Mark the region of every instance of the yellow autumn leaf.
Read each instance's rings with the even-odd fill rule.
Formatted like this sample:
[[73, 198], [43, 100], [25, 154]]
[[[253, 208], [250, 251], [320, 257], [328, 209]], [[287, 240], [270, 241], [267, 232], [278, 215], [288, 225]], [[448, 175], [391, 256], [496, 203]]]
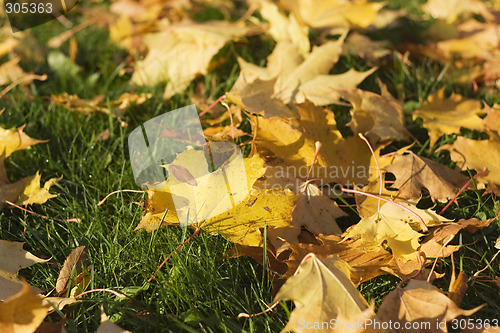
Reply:
[[35, 175], [27, 179], [27, 184], [19, 197], [17, 201], [20, 205], [39, 204], [43, 204], [48, 200], [52, 198], [57, 197], [57, 194], [52, 194], [48, 191], [54, 184], [62, 178], [62, 176], [59, 178], [53, 178], [45, 182], [44, 186], [40, 187], [41, 176], [38, 171]]
[[[343, 238], [361, 239], [361, 246], [367, 251], [378, 251], [381, 244], [382, 245], [385, 241], [395, 257], [400, 257], [406, 260], [415, 259], [415, 253], [419, 246], [419, 238], [424, 235], [415, 230], [421, 230], [420, 222], [414, 215], [403, 209], [393, 204], [386, 204], [381, 207], [379, 212], [377, 212], [371, 216], [362, 218], [358, 223], [348, 228], [344, 234]], [[414, 204], [402, 202], [397, 202], [421, 216], [427, 226], [433, 226], [449, 221], [428, 209], [428, 210], [417, 209]]]
[[[372, 69], [365, 72], [358, 72], [352, 69], [344, 73], [336, 75], [329, 75], [329, 71], [338, 60], [342, 52], [342, 47], [345, 37], [345, 33], [336, 41], [329, 41], [319, 46], [313, 48], [307, 56], [301, 56], [295, 45], [288, 42], [278, 42], [272, 53], [268, 58], [267, 67], [262, 68], [238, 58], [241, 70], [240, 75], [230, 91], [234, 95], [240, 96], [243, 104], [250, 112], [262, 114], [266, 117], [282, 116], [293, 117], [290, 111], [276, 106], [275, 104], [304, 103], [307, 99], [317, 105], [325, 105], [338, 103], [340, 97], [338, 89], [353, 89], [376, 69]], [[266, 88], [261, 87], [265, 83]]]
[[483, 127], [483, 120], [477, 115], [482, 112], [481, 107], [481, 103], [477, 100], [471, 99], [467, 99], [462, 96], [453, 93], [449, 98], [444, 98], [444, 87], [429, 97], [419, 109], [413, 112], [413, 118], [416, 119], [418, 117], [422, 118], [424, 127], [429, 131], [430, 143], [429, 147], [432, 148], [440, 136], [444, 134], [450, 134], [459, 133], [461, 128], [465, 128], [478, 130]]
[[23, 130], [24, 130], [25, 126], [22, 126], [14, 130], [6, 130], [0, 127], [0, 155], [5, 155], [2, 157], [6, 158], [10, 156], [14, 152], [18, 150], [22, 150], [27, 148], [38, 143], [47, 142], [47, 140], [40, 140], [34, 139], [25, 134]]
[[50, 306], [43, 303], [43, 299], [32, 291], [28, 284], [24, 283], [21, 291], [7, 299], [2, 303], [0, 303], [0, 331], [7, 333], [23, 333], [34, 332], [43, 321], [47, 314], [50, 308]]
[[357, 26], [365, 28], [374, 23], [378, 12], [384, 5], [384, 3], [376, 2], [369, 2], [365, 0], [350, 1], [334, 0], [281, 0], [280, 3], [286, 8], [297, 15], [301, 19], [310, 26], [316, 28], [332, 28], [336, 32], [349, 29], [353, 26]]
[[456, 141], [451, 145], [446, 145], [440, 148], [449, 150], [451, 159], [456, 162], [459, 167], [463, 170], [469, 169], [473, 169], [480, 172], [486, 167], [488, 168], [488, 172], [485, 176], [478, 177], [478, 180], [489, 184], [490, 187], [495, 193], [500, 194], [500, 136], [489, 131], [490, 139], [488, 140], [473, 140], [462, 137], [458, 137]]
[[[354, 317], [369, 308], [366, 301], [349, 279], [350, 271], [349, 265], [334, 255], [320, 259], [311, 253], [304, 257], [295, 274], [286, 281], [274, 298], [274, 302], [285, 300], [294, 300], [295, 307], [290, 316], [288, 323], [281, 332], [331, 332], [327, 327], [313, 327], [314, 323], [319, 324], [330, 321], [340, 315], [345, 318]], [[300, 324], [307, 322], [312, 324], [307, 326]]]
[[327, 183], [332, 182], [337, 182], [361, 185], [366, 183], [369, 177], [369, 171], [370, 152], [365, 142], [357, 136], [344, 139], [337, 128], [333, 112], [313, 105], [309, 102], [297, 105], [299, 119], [293, 120], [282, 117], [267, 118], [255, 117], [256, 144], [257, 148], [265, 148], [285, 161], [287, 165], [294, 169], [296, 178], [305, 179], [309, 168], [312, 164], [316, 149], [317, 140], [322, 144], [315, 164], [311, 173], [311, 179], [318, 178]]
[[267, 31], [277, 42], [284, 41], [291, 42], [297, 49], [302, 56], [307, 56], [310, 50], [309, 33], [308, 27], [300, 24], [293, 13], [288, 17], [281, 13], [277, 5], [270, 1], [260, 0], [255, 2], [260, 5], [260, 12], [263, 18], [269, 22], [269, 28]]
[[24, 242], [15, 242], [3, 240], [0, 240], [0, 302], [12, 296], [21, 290], [22, 286], [22, 282], [16, 277], [17, 272], [21, 269], [29, 267], [35, 264], [49, 261], [37, 257], [23, 249]]
[[187, 24], [172, 26], [165, 30], [144, 36], [144, 40], [150, 51], [143, 60], [138, 61], [132, 79], [132, 83], [149, 86], [162, 82], [167, 82], [163, 98], [168, 98], [185, 90], [193, 79], [198, 75], [206, 74], [212, 58], [227, 42], [244, 36], [249, 30], [245, 25], [220, 21], [201, 24]]

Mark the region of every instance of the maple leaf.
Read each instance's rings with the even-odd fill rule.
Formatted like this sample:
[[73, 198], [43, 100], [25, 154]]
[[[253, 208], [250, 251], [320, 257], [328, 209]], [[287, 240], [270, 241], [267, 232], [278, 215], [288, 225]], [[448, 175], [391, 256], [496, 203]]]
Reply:
[[[383, 301], [377, 313], [377, 319], [384, 322], [398, 322], [401, 324], [400, 329], [396, 329], [397, 332], [407, 330], [401, 330], [407, 322], [429, 322], [433, 323], [449, 321], [462, 315], [469, 316], [478, 311], [482, 306], [469, 310], [460, 309], [452, 300], [445, 295], [437, 288], [428, 282], [420, 280], [411, 280], [404, 289], [399, 286], [383, 299]], [[430, 329], [429, 332], [447, 332], [446, 325], [442, 328], [434, 324]]]
[[[328, 75], [329, 71], [338, 60], [341, 53], [345, 35], [336, 41], [330, 41], [314, 48], [306, 57], [302, 57], [294, 45], [288, 42], [279, 42], [268, 58], [267, 67], [263, 68], [249, 63], [242, 59], [238, 59], [241, 70], [240, 75], [230, 91], [231, 94], [240, 96], [244, 107], [252, 113], [258, 113], [266, 117], [283, 116], [291, 117], [289, 111], [283, 111], [283, 107], [279, 108], [277, 103], [288, 104], [292, 102], [304, 103], [307, 99], [317, 105], [325, 105], [338, 103], [340, 96], [337, 90], [342, 89], [353, 89], [375, 70], [375, 67], [365, 72], [358, 72], [352, 69], [347, 72], [336, 75]], [[258, 86], [265, 83], [266, 89]], [[269, 89], [273, 86], [271, 97]]]
[[308, 102], [297, 106], [300, 119], [292, 120], [281, 117], [267, 118], [255, 118], [254, 131], [256, 136], [255, 143], [258, 148], [264, 148], [272, 152], [295, 170], [296, 175], [301, 173], [305, 176], [309, 167], [312, 163], [315, 155], [317, 140], [322, 144], [311, 174], [311, 178], [319, 178], [326, 182], [333, 182], [362, 184], [366, 182], [369, 176], [369, 164], [370, 154], [365, 142], [356, 136], [344, 139], [337, 129], [333, 113], [329, 110], [318, 107]]
[[132, 78], [132, 82], [139, 85], [152, 85], [162, 82], [167, 82], [163, 98], [168, 98], [177, 93], [184, 91], [196, 76], [206, 74], [212, 58], [227, 42], [244, 36], [249, 30], [245, 25], [220, 21], [201, 24], [181, 24], [172, 26], [161, 32], [148, 34], [144, 39], [149, 51], [144, 60], [137, 61]]
[[0, 240], [0, 300], [4, 300], [14, 295], [21, 289], [22, 285], [21, 281], [16, 276], [17, 272], [21, 269], [29, 267], [37, 263], [46, 262], [47, 260], [40, 259], [29, 252], [24, 250], [23, 247], [24, 243], [20, 242], [13, 242], [4, 240]]
[[500, 106], [496, 104], [492, 106], [494, 107], [489, 107], [487, 104], [485, 107], [487, 111], [487, 115], [486, 116], [483, 120], [485, 126], [488, 130], [497, 132], [497, 134], [500, 134]]
[[7, 158], [14, 152], [18, 150], [22, 150], [39, 143], [46, 142], [49, 140], [40, 140], [34, 139], [25, 134], [24, 131], [25, 125], [13, 130], [6, 130], [0, 127], [0, 155], [3, 155], [3, 158]]
[[90, 100], [82, 99], [75, 95], [69, 95], [67, 92], [60, 95], [52, 95], [52, 101], [72, 111], [87, 114], [95, 112], [100, 112], [118, 117], [122, 116], [124, 112], [129, 106], [142, 104], [147, 101], [147, 99], [151, 98], [152, 94], [146, 94], [142, 93], [140, 94], [124, 93], [116, 100], [109, 101], [105, 100], [105, 95], [99, 95]]
[[316, 28], [330, 28], [336, 32], [346, 30], [354, 26], [357, 26], [365, 28], [374, 23], [378, 12], [385, 4], [379, 3], [368, 2], [364, 0], [351, 2], [336, 0], [325, 1], [319, 0], [280, 0], [280, 2], [285, 8], [294, 13], [301, 19], [310, 26]]
[[[361, 239], [361, 246], [367, 251], [376, 251], [385, 241], [395, 257], [399, 257], [406, 260], [414, 259], [417, 250], [419, 246], [419, 238], [424, 235], [414, 230], [419, 230], [420, 226], [413, 215], [407, 211], [393, 204], [386, 204], [381, 207], [380, 211], [369, 217], [364, 217], [356, 224], [350, 227], [343, 235], [344, 239], [350, 238], [357, 239]], [[424, 221], [426, 225], [438, 225], [448, 220], [429, 210], [424, 210], [418, 209], [412, 204], [400, 202], [398, 203], [405, 206], [420, 216]]]
[[355, 133], [363, 133], [371, 142], [386, 141], [391, 139], [398, 140], [404, 140], [408, 138], [408, 133], [404, 126], [404, 117], [403, 108], [395, 100], [391, 100], [375, 93], [365, 91], [358, 89], [353, 90], [343, 90], [339, 92], [342, 98], [350, 102], [353, 106], [351, 111], [352, 119], [348, 124]]
[[274, 302], [285, 300], [294, 300], [295, 308], [292, 312], [288, 323], [281, 332], [327, 332], [324, 327], [321, 331], [317, 326], [313, 329], [300, 326], [301, 319], [320, 324], [340, 315], [347, 318], [357, 315], [369, 308], [367, 302], [355, 287], [349, 278], [349, 266], [335, 255], [320, 260], [312, 253], [305, 256], [295, 274], [286, 281], [275, 296]]
[[[265, 173], [264, 162], [258, 154], [244, 160], [247, 180], [246, 185], [250, 190], [248, 196], [241, 202], [230, 209], [218, 215], [205, 219], [200, 218], [199, 222], [193, 225], [198, 225], [204, 230], [213, 234], [218, 234], [232, 242], [250, 246], [262, 246], [263, 240], [260, 229], [265, 227], [272, 228], [281, 228], [290, 226], [293, 211], [300, 195], [292, 193], [289, 189], [282, 190], [274, 190], [270, 189], [259, 191], [251, 188], [255, 181]], [[164, 190], [152, 190], [149, 202], [142, 220], [136, 229], [143, 228], [149, 231], [158, 228], [166, 209], [169, 208], [165, 216], [166, 224], [173, 225], [180, 224], [173, 198], [168, 185]], [[200, 193], [201, 198], [213, 196], [212, 193], [206, 191]]]
[[268, 234], [268, 238], [271, 243], [279, 240], [286, 240], [292, 242], [297, 242], [303, 226], [312, 233], [328, 235], [335, 234], [342, 234], [341, 230], [337, 224], [336, 219], [346, 215], [344, 211], [332, 200], [328, 196], [324, 195], [320, 189], [309, 181], [305, 182], [286, 172], [286, 167], [282, 165], [269, 165], [268, 163], [265, 175], [254, 184], [254, 188], [260, 189], [277, 188], [283, 189], [285, 188], [290, 189], [292, 193], [296, 193], [300, 194], [292, 214], [292, 221], [290, 226], [284, 229], [269, 230]]
[[33, 292], [29, 285], [23, 282], [22, 285], [22, 289], [16, 294], [10, 297], [0, 304], [0, 331], [8, 333], [25, 332], [34, 332], [38, 326], [42, 323], [49, 310], [49, 305], [43, 304], [43, 298]]
[[310, 52], [309, 31], [307, 26], [300, 25], [298, 21], [293, 13], [288, 17], [281, 13], [277, 5], [269, 1], [261, 0], [255, 2], [261, 6], [259, 10], [263, 18], [269, 22], [269, 27], [266, 31], [278, 42], [285, 41], [290, 42], [295, 45], [300, 54], [305, 57]]
[[459, 133], [461, 128], [481, 130], [483, 126], [483, 120], [477, 115], [482, 112], [480, 102], [472, 99], [466, 99], [462, 96], [453, 93], [449, 98], [444, 99], [444, 87], [429, 97], [419, 109], [413, 112], [413, 118], [416, 119], [418, 117], [422, 118], [424, 127], [428, 130], [430, 141], [429, 147], [432, 148], [440, 136], [444, 134], [452, 134]]
[[476, 218], [471, 219], [462, 219], [457, 222], [451, 223], [446, 223], [431, 229], [429, 234], [424, 237], [422, 244], [419, 250], [424, 253], [426, 257], [436, 258], [437, 257], [447, 257], [458, 250], [461, 246], [457, 245], [448, 245], [444, 246], [445, 242], [450, 241], [460, 230], [465, 229], [470, 232], [473, 233], [480, 229], [487, 227], [496, 219], [480, 220]]
[[352, 267], [350, 277], [352, 281], [356, 286], [362, 283], [380, 275], [393, 274], [403, 279], [414, 275], [420, 268], [418, 264], [413, 267], [402, 267], [401, 263], [396, 261], [391, 254], [380, 245], [376, 251], [366, 251], [363, 247], [361, 239], [353, 240], [342, 240], [341, 237], [334, 235], [326, 236], [320, 235], [315, 239], [317, 243], [290, 243], [289, 246], [292, 252], [286, 260], [288, 268], [280, 279], [285, 279], [292, 275], [298, 267], [303, 258], [309, 253], [313, 253], [319, 258], [325, 258], [333, 254], [338, 256]]
[[402, 196], [409, 199], [420, 198], [423, 187], [429, 190], [432, 200], [437, 200], [443, 202], [454, 197], [457, 191], [467, 182], [468, 178], [458, 172], [438, 163], [423, 157], [411, 153], [406, 155], [395, 155], [395, 163], [385, 167], [385, 171], [393, 173], [397, 179], [391, 187], [398, 188]]
[[500, 195], [500, 136], [493, 132], [489, 132], [490, 136], [490, 140], [473, 140], [462, 137], [458, 137], [456, 141], [451, 145], [445, 145], [440, 148], [449, 150], [451, 159], [456, 162], [458, 166], [464, 170], [468, 168], [481, 171], [487, 166], [489, 173], [485, 176], [478, 177], [478, 180], [489, 184], [490, 188], [496, 193]]
[[493, 19], [493, 16], [485, 3], [477, 0], [429, 0], [426, 4], [422, 6], [422, 9], [430, 14], [434, 18], [445, 20], [449, 23], [452, 23], [465, 15], [471, 16], [475, 13], [483, 15], [486, 19]]

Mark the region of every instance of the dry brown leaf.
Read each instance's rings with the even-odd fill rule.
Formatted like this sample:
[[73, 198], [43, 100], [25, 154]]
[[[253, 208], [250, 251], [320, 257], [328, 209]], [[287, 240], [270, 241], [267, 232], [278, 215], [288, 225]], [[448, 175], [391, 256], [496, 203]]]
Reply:
[[410, 330], [404, 329], [406, 323], [424, 322], [431, 323], [432, 328], [425, 330], [428, 332], [447, 332], [446, 326], [442, 327], [437, 326], [436, 323], [452, 320], [462, 315], [469, 316], [479, 310], [482, 306], [469, 310], [460, 309], [452, 300], [445, 295], [437, 288], [428, 282], [420, 280], [411, 280], [406, 287], [402, 288], [399, 286], [383, 299], [383, 301], [377, 313], [377, 319], [384, 322], [399, 322], [401, 326], [395, 332], [409, 332]]
[[369, 175], [369, 168], [370, 152], [365, 142], [356, 136], [344, 139], [337, 129], [333, 112], [314, 105], [308, 102], [297, 106], [300, 119], [292, 120], [281, 117], [276, 117], [267, 119], [260, 117], [255, 119], [254, 131], [256, 131], [256, 148], [264, 148], [270, 151], [284, 161], [295, 172], [294, 177], [305, 180], [308, 170], [314, 159], [316, 148], [316, 142], [319, 141], [322, 145], [310, 176], [311, 179], [320, 179], [325, 183], [334, 182], [362, 185], [367, 182]]
[[483, 120], [477, 115], [483, 112], [479, 101], [472, 99], [465, 99], [462, 95], [453, 94], [448, 98], [444, 99], [444, 87], [437, 92], [429, 96], [419, 109], [413, 112], [413, 119], [419, 117], [423, 119], [423, 125], [428, 131], [430, 139], [430, 143], [429, 147], [432, 148], [440, 136], [444, 134], [452, 134], [459, 133], [461, 128], [465, 128], [479, 130], [483, 128]]
[[360, 240], [352, 240], [342, 241], [341, 237], [333, 235], [329, 236], [320, 235], [317, 239], [317, 243], [311, 244], [291, 243], [290, 248], [292, 251], [286, 261], [288, 269], [280, 279], [286, 279], [295, 272], [303, 258], [309, 253], [313, 253], [319, 258], [324, 258], [334, 254], [349, 264], [352, 268], [350, 278], [355, 285], [362, 283], [380, 275], [393, 274], [401, 278], [404, 278], [413, 275], [419, 268], [417, 264], [414, 270], [406, 270], [402, 273], [398, 264], [393, 258], [391, 254], [382, 247], [379, 247], [377, 251], [365, 251]]
[[42, 323], [48, 312], [49, 306], [43, 304], [43, 298], [34, 293], [28, 284], [23, 283], [22, 291], [10, 297], [0, 304], [0, 331], [7, 333], [23, 333], [34, 332], [38, 326]]
[[486, 176], [482, 176], [477, 178], [480, 182], [488, 183], [495, 193], [500, 193], [499, 185], [500, 187], [500, 136], [495, 134], [494, 132], [489, 132], [490, 136], [490, 140], [480, 140], [482, 141], [468, 139], [464, 137], [458, 137], [456, 141], [451, 145], [445, 145], [440, 148], [449, 150], [451, 159], [456, 162], [458, 166], [464, 170], [469, 169], [473, 169], [479, 172], [487, 167], [489, 172]]
[[408, 138], [408, 132], [404, 126], [404, 114], [402, 106], [394, 100], [389, 99], [374, 93], [357, 89], [355, 90], [343, 90], [339, 92], [342, 98], [350, 102], [353, 106], [351, 111], [352, 119], [348, 124], [354, 132], [364, 134], [374, 144], [380, 141], [397, 140], [404, 140]]
[[395, 163], [385, 167], [385, 171], [393, 173], [397, 179], [392, 187], [397, 188], [402, 196], [409, 199], [413, 199], [420, 198], [422, 194], [422, 189], [426, 188], [430, 193], [432, 200], [436, 201], [444, 202], [454, 197], [458, 190], [468, 181], [467, 177], [443, 165], [423, 157], [412, 153], [405, 155], [395, 155]]
[[85, 260], [85, 254], [82, 258], [83, 251], [85, 250], [85, 246], [82, 246], [75, 248], [65, 260], [58, 277], [56, 284], [56, 289], [57, 293], [61, 294], [65, 290], [66, 290], [71, 278], [73, 274], [73, 269], [75, 269], [77, 274], [81, 273], [81, 269], [83, 260]]
[[288, 324], [281, 332], [328, 332], [328, 329], [313, 329], [300, 326], [300, 320], [304, 321], [321, 323], [341, 315], [346, 318], [350, 318], [361, 313], [368, 308], [367, 302], [355, 287], [349, 278], [349, 266], [335, 255], [320, 260], [312, 253], [305, 256], [296, 273], [285, 282], [274, 298], [274, 302], [285, 300], [294, 300], [295, 308], [291, 314]]
[[124, 112], [128, 107], [145, 103], [152, 95], [143, 93], [139, 94], [123, 93], [117, 100], [107, 101], [104, 95], [99, 95], [90, 100], [82, 99], [75, 95], [69, 95], [67, 92], [60, 95], [52, 95], [52, 101], [74, 112], [79, 112], [84, 114], [88, 114], [96, 112], [100, 112], [118, 117], [122, 116]]
[[467, 284], [468, 276], [462, 271], [461, 271], [456, 279], [451, 281], [450, 284], [448, 291], [448, 295], [451, 300], [458, 306], [462, 303], [463, 297], [464, 297], [468, 287], [468, 282]]
[[457, 245], [446, 245], [444, 248], [443, 245], [457, 234], [460, 230], [465, 229], [472, 233], [476, 232], [478, 230], [488, 226], [496, 219], [480, 220], [476, 218], [470, 219], [462, 219], [457, 222], [449, 223], [444, 224], [431, 229], [429, 234], [425, 236], [421, 243], [420, 251], [424, 253], [426, 257], [432, 258], [443, 257], [447, 257], [458, 250], [461, 247]]

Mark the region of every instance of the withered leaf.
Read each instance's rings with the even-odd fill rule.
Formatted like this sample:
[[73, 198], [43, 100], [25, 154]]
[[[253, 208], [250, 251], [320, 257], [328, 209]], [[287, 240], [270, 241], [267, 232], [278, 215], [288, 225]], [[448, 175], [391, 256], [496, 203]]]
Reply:
[[429, 190], [432, 200], [445, 201], [454, 197], [457, 192], [467, 181], [467, 177], [443, 165], [423, 157], [411, 153], [406, 155], [396, 155], [394, 163], [386, 167], [385, 170], [394, 174], [396, 178], [395, 183], [391, 186], [398, 189], [403, 196], [410, 199], [420, 198], [423, 187]]

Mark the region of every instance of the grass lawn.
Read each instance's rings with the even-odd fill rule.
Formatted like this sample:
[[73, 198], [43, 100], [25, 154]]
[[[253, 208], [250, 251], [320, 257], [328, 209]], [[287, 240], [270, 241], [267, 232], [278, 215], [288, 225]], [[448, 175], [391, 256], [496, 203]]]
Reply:
[[[121, 193], [111, 196], [102, 206], [97, 204], [110, 192], [123, 189], [139, 189], [135, 183], [128, 154], [127, 137], [135, 127], [160, 114], [192, 103], [190, 98], [198, 84], [205, 83], [205, 97], [215, 99], [229, 90], [239, 73], [236, 56], [240, 55], [256, 64], [263, 64], [274, 46], [273, 42], [256, 36], [224, 47], [217, 56], [225, 61], [206, 76], [196, 79], [184, 94], [179, 94], [168, 100], [162, 98], [164, 87], [133, 87], [129, 82], [131, 74], [120, 75], [127, 53], [111, 42], [107, 31], [92, 25], [75, 35], [78, 47], [75, 62], [80, 69], [74, 70], [55, 60], [59, 52], [68, 56], [69, 42], [54, 50], [46, 46], [47, 41], [65, 30], [59, 22], [53, 21], [31, 30], [33, 49], [46, 59], [39, 62], [32, 58], [22, 63], [24, 71], [48, 75], [48, 79], [12, 89], [0, 102], [0, 109], [6, 108], [0, 118], [0, 127], [13, 128], [26, 124], [25, 132], [32, 137], [49, 141], [15, 153], [5, 161], [11, 182], [40, 171], [43, 180], [64, 176], [52, 189], [58, 196], [44, 204], [27, 207], [45, 218], [6, 206], [0, 213], [0, 239], [26, 242], [25, 249], [42, 258], [52, 258], [49, 262], [35, 265], [20, 271], [28, 283], [45, 291], [53, 290], [64, 260], [74, 248], [85, 245], [90, 268], [90, 289], [108, 288], [125, 294], [131, 298], [123, 300], [108, 292], [95, 292], [84, 296], [81, 301], [49, 316], [50, 321], [58, 321], [65, 316], [67, 332], [88, 332], [96, 330], [100, 322], [100, 306], [119, 326], [134, 332], [279, 332], [286, 324], [294, 303], [284, 301], [272, 312], [257, 317], [237, 319], [239, 312], [255, 313], [265, 310], [273, 298], [271, 282], [266, 271], [250, 258], [225, 259], [232, 244], [221, 237], [202, 232], [173, 255], [152, 281], [147, 282], [163, 260], [194, 231], [177, 227], [165, 227], [151, 233], [142, 230], [134, 231], [141, 218], [141, 201], [148, 197], [140, 193]], [[395, 56], [360, 85], [361, 89], [378, 91], [377, 78], [387, 84], [395, 97], [403, 101], [407, 111], [415, 110], [427, 96], [442, 88], [491, 104], [500, 102], [498, 90], [484, 88], [474, 91], [471, 86], [454, 80], [454, 70], [427, 59], [415, 60], [415, 67], [409, 67]], [[66, 93], [89, 99], [101, 94], [111, 101], [133, 88], [135, 92], [151, 93], [152, 97], [143, 104], [128, 108], [121, 119], [129, 125], [124, 128], [118, 119], [103, 113], [84, 114], [71, 111], [54, 103], [50, 96]], [[463, 232], [453, 242], [465, 245], [454, 255], [455, 265], [470, 276], [484, 267], [497, 251], [492, 245], [499, 233], [500, 225], [496, 222], [473, 235]], [[487, 219], [498, 215], [499, 198], [482, 190], [466, 191], [444, 215], [450, 219], [471, 218]], [[498, 318], [500, 311], [500, 292], [496, 284], [471, 278], [462, 306], [466, 310], [486, 303], [474, 318]], [[407, 128], [418, 141], [410, 150], [446, 165], [454, 166], [447, 151], [429, 150], [427, 132], [419, 121], [407, 115]], [[400, 280], [387, 274], [365, 282], [358, 288], [365, 297], [379, 305], [383, 297], [395, 288]], [[394, 40], [417, 37], [416, 29], [427, 23], [421, 22], [399, 30], [389, 30], [376, 37]], [[370, 68], [361, 58], [343, 57], [331, 72], [342, 72], [350, 68], [362, 70]], [[451, 275], [451, 258], [438, 259], [437, 271], [446, 273], [445, 277], [434, 283], [447, 291]], [[350, 116], [346, 107], [331, 106], [346, 135], [352, 135], [346, 125]], [[494, 277], [500, 275], [498, 259], [482, 275]], [[341, 227], [345, 228], [356, 221], [356, 215], [342, 219]], [[440, 138], [439, 145], [453, 142], [457, 135], [447, 135]], [[463, 135], [475, 139], [484, 134], [464, 130]], [[60, 219], [81, 218], [81, 224], [54, 221]], [[405, 146], [408, 141], [390, 144], [388, 151]], [[80, 14], [75, 13], [69, 17], [76, 23], [84, 21]], [[98, 135], [109, 129], [109, 139], [100, 141]], [[208, 10], [196, 14], [201, 18], [215, 14]], [[429, 199], [421, 202], [421, 206], [431, 207]], [[443, 208], [445, 204], [437, 204], [436, 210]]]

